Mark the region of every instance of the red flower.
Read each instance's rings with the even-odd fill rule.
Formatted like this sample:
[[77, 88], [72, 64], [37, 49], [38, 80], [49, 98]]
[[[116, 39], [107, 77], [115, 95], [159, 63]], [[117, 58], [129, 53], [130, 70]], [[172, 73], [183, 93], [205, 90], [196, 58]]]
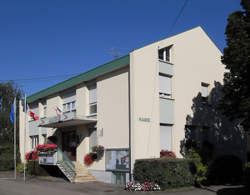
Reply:
[[32, 160], [38, 160], [39, 159], [38, 155], [38, 151], [36, 150], [32, 151], [31, 151], [27, 153], [26, 152], [25, 158], [27, 161]]
[[89, 155], [91, 154], [86, 154], [84, 158], [84, 163], [89, 166], [90, 165], [93, 163], [93, 160], [91, 156]]
[[174, 152], [166, 150], [161, 150], [160, 153], [160, 157], [163, 158], [176, 158], [176, 156]]
[[26, 153], [25, 158], [27, 161], [31, 159], [31, 152], [27, 152], [29, 153]]

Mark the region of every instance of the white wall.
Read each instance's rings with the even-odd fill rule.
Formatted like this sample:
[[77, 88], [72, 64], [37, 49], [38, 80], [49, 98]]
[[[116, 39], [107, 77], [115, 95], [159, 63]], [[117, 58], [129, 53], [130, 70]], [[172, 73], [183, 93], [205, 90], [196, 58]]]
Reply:
[[[128, 68], [127, 68], [109, 74], [105, 76], [100, 77], [97, 81], [97, 128], [98, 144], [102, 145], [106, 148], [128, 148], [129, 139], [128, 110]], [[105, 170], [105, 155], [100, 161], [91, 165], [90, 169], [101, 170]], [[103, 131], [103, 136], [99, 135]]]
[[[172, 137], [172, 147], [174, 152], [180, 157], [180, 142], [184, 137], [184, 129], [187, 115], [192, 113], [191, 107], [193, 98], [201, 91], [201, 82], [209, 83], [212, 89], [214, 81], [222, 81], [225, 69], [220, 60], [222, 54], [202, 29], [200, 26], [177, 35], [154, 43], [138, 49], [130, 53], [131, 79], [132, 136], [132, 161], [138, 158], [144, 158], [159, 157], [160, 147], [159, 105], [159, 97], [158, 93], [159, 89], [158, 76], [158, 49], [172, 45], [171, 56], [171, 62], [173, 63], [174, 73], [172, 80], [172, 85], [174, 104], [174, 123]], [[139, 120], [139, 117], [150, 118], [150, 122], [146, 123]]]

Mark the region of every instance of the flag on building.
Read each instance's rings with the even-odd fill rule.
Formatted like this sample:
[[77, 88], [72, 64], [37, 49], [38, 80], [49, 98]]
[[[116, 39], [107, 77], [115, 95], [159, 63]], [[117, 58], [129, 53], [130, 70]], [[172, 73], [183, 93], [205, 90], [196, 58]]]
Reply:
[[15, 114], [15, 109], [16, 99], [15, 99], [13, 104], [12, 105], [10, 114], [9, 118], [10, 116], [10, 120], [13, 125], [14, 121], [15, 116], [14, 118]]
[[56, 110], [55, 108], [57, 116], [60, 117], [61, 117], [62, 113], [62, 110], [58, 107], [56, 107]]
[[29, 111], [30, 113], [30, 117], [34, 119], [34, 120], [38, 120], [39, 118], [39, 116], [35, 115], [35, 113], [31, 111]]

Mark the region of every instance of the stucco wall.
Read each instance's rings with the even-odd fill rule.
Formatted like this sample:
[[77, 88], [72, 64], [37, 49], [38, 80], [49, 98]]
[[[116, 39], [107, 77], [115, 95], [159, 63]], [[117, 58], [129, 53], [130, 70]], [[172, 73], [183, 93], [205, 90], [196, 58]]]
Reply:
[[[145, 158], [158, 157], [160, 149], [159, 120], [159, 103], [158, 62], [158, 49], [172, 45], [171, 56], [171, 62], [173, 63], [174, 73], [172, 80], [172, 96], [174, 100], [174, 123], [172, 135], [172, 147], [174, 152], [180, 157], [180, 142], [184, 137], [184, 130], [187, 114], [192, 114], [191, 108], [192, 104], [192, 100], [201, 90], [201, 82], [209, 83], [212, 89], [214, 81], [222, 81], [224, 71], [224, 67], [221, 63], [220, 58], [222, 54], [202, 29], [200, 26], [177, 35], [154, 43], [138, 49], [130, 53], [131, 79], [131, 91], [132, 125], [132, 160], [139, 158]], [[140, 117], [150, 118], [150, 122], [146, 123], [139, 120]]]
[[[128, 110], [128, 68], [127, 68], [109, 74], [105, 76], [100, 77], [97, 81], [97, 121], [97, 128], [98, 144], [102, 145], [106, 148], [128, 148], [129, 139]], [[90, 169], [97, 170], [105, 170], [105, 155], [102, 159], [98, 162], [91, 165]], [[103, 135], [100, 134], [103, 133]]]

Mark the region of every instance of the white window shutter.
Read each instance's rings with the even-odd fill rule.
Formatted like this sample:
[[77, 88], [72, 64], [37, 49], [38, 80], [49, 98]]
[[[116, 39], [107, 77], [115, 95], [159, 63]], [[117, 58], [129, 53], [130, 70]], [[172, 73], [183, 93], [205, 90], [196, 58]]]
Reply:
[[159, 75], [159, 92], [161, 93], [168, 94], [172, 94], [171, 85], [171, 77], [170, 77]]
[[160, 149], [169, 150], [173, 149], [171, 148], [172, 142], [172, 126], [170, 126], [160, 125]]
[[97, 102], [97, 90], [95, 86], [94, 88], [90, 88], [89, 91], [89, 102], [90, 104], [93, 103]]

